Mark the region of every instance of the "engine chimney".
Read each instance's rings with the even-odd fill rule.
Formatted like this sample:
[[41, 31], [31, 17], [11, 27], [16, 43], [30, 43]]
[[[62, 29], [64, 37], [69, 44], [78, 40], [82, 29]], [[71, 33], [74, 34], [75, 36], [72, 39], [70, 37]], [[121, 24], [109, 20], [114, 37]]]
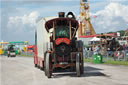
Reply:
[[58, 14], [60, 18], [64, 18], [65, 16], [65, 12], [59, 12]]

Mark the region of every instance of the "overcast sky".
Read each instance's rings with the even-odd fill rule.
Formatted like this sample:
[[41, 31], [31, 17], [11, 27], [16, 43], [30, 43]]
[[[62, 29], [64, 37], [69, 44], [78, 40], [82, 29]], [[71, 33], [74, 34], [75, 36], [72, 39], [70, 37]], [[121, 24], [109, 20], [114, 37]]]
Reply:
[[[63, 11], [67, 13], [67, 12], [72, 11], [74, 12], [76, 16], [79, 16], [80, 10], [80, 0], [1, 0], [0, 3], [0, 20], [0, 41], [23, 41], [29, 41], [30, 44], [34, 44], [34, 33], [36, 26], [36, 20], [37, 20], [42, 17], [53, 16], [57, 16], [58, 12]], [[91, 21], [94, 28], [97, 33], [101, 33], [106, 32], [121, 30], [126, 30], [128, 27], [128, 0], [90, 0], [90, 7]], [[92, 17], [96, 15], [98, 17], [94, 18]]]

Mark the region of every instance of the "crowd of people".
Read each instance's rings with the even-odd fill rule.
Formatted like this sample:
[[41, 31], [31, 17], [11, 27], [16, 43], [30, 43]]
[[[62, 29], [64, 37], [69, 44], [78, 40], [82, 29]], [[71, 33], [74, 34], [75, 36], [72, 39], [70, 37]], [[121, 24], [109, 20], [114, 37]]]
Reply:
[[85, 52], [83, 52], [85, 57], [91, 57], [91, 56], [96, 54], [100, 54], [104, 57], [111, 57], [115, 60], [120, 59], [124, 59], [124, 57], [128, 55], [128, 44], [126, 44], [120, 45], [118, 41], [114, 38], [110, 40], [106, 40], [105, 43], [101, 43], [96, 45], [92, 45], [89, 47], [85, 47], [83, 51]]

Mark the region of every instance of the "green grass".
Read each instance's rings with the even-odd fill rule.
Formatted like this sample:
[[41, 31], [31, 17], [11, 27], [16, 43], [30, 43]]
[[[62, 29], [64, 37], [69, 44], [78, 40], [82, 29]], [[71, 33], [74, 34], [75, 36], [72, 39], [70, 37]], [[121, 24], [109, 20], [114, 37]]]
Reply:
[[92, 59], [84, 59], [84, 62], [92, 62]]
[[115, 61], [109, 60], [105, 62], [104, 63], [104, 64], [108, 64], [117, 65], [121, 65], [128, 66], [128, 61]]
[[[111, 59], [109, 60], [107, 60], [101, 64], [106, 64], [115, 65], [119, 65], [128, 66], [128, 61], [115, 61]], [[85, 62], [91, 62], [92, 64], [92, 59], [84, 59]]]

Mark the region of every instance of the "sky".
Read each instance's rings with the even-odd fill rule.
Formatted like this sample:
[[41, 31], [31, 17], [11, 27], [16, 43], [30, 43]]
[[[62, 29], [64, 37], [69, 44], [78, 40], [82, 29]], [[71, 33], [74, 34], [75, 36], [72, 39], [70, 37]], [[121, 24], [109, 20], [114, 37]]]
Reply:
[[[4, 42], [15, 41], [29, 41], [30, 44], [34, 44], [34, 37], [36, 25], [36, 21], [43, 17], [53, 16], [57, 16], [58, 14], [58, 12], [62, 12], [62, 11], [66, 13], [70, 11], [72, 11], [77, 16], [79, 16], [80, 12], [80, 0], [0, 0], [0, 41], [6, 41]], [[89, 0], [90, 6], [90, 11], [91, 21], [94, 28], [96, 32], [97, 33], [112, 32], [110, 31], [126, 30], [128, 27], [128, 0]], [[92, 17], [94, 16], [98, 16], [96, 18]]]

